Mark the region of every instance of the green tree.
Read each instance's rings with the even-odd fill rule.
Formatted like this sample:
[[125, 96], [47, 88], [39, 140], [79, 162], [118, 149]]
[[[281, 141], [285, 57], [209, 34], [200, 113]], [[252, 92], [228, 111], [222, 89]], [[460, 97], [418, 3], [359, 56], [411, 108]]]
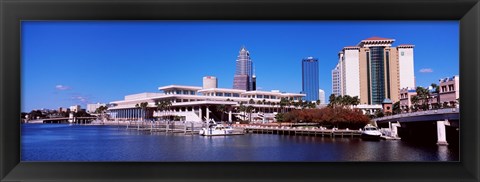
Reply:
[[410, 110], [415, 111], [418, 109], [418, 105], [420, 100], [418, 96], [414, 95], [416, 96], [413, 96], [411, 97], [412, 109]]
[[418, 99], [422, 101], [422, 103], [421, 105], [423, 110], [427, 110], [428, 108], [430, 96], [429, 90], [426, 88], [420, 87], [420, 86], [416, 88], [416, 91]]
[[141, 108], [142, 112], [142, 119], [143, 121], [146, 117], [146, 112], [148, 104], [148, 102], [140, 102], [142, 103], [138, 103], [134, 106], [137, 108]]
[[395, 102], [392, 106], [393, 115], [394, 114], [400, 114], [401, 113], [400, 102], [401, 101], [399, 101]]
[[166, 111], [171, 107], [172, 103], [170, 100], [162, 100], [164, 101], [159, 101], [158, 103], [158, 100], [155, 104], [156, 106], [156, 110], [159, 111], [164, 111], [164, 115], [163, 117], [165, 121], [166, 119]]
[[435, 93], [436, 97], [436, 101], [435, 108], [439, 108], [440, 106], [440, 98], [439, 96], [440, 88], [437, 84], [433, 83], [432, 82], [431, 86], [434, 90], [433, 93]]
[[283, 113], [279, 113], [275, 115], [275, 118], [277, 122], [283, 122], [284, 120], [284, 114]]
[[253, 110], [254, 110], [254, 107], [250, 105], [246, 107], [246, 110], [249, 114], [249, 123], [250, 123], [252, 118], [251, 118]]
[[329, 97], [329, 102], [328, 106], [331, 107], [335, 107], [336, 103], [336, 99], [337, 97], [333, 94], [332, 93]]
[[243, 103], [240, 103], [240, 106], [238, 107], [238, 111], [242, 113], [243, 121], [245, 121], [245, 116], [246, 118], [245, 114], [246, 110], [246, 106], [243, 105]]
[[100, 115], [102, 119], [102, 122], [105, 118], [105, 114], [108, 109], [108, 106], [101, 106], [97, 108], [95, 112], [99, 114], [100, 114]]
[[289, 105], [288, 104], [288, 100], [284, 98], [281, 98], [279, 104], [280, 107], [282, 111], [282, 113], [285, 113], [285, 106]]
[[226, 110], [226, 105], [222, 104], [223, 105], [218, 105], [216, 106], [217, 112], [218, 110], [221, 114], [221, 120], [223, 123], [224, 119], [224, 113]]

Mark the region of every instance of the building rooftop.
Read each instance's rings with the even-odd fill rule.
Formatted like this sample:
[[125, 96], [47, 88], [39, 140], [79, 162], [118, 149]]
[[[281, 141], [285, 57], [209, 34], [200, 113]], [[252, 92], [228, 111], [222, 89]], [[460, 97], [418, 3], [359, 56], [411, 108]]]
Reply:
[[410, 44], [401, 44], [396, 47], [400, 48], [412, 48], [416, 45]]
[[160, 87], [157, 89], [165, 91], [166, 90], [180, 89], [191, 90], [198, 91], [196, 90], [200, 90], [203, 88], [201, 87], [196, 86], [192, 86], [176, 85], [170, 85], [166, 86]]
[[391, 46], [391, 44], [396, 40], [394, 39], [378, 37], [374, 36], [363, 40], [359, 43], [356, 45], [362, 47], [366, 47], [378, 45], [387, 46]]
[[393, 40], [395, 39], [385, 38], [374, 36], [375, 37], [371, 37], [364, 40]]
[[386, 98], [385, 98], [382, 103], [386, 104], [390, 104], [393, 103], [390, 99]]
[[458, 75], [454, 75], [456, 76], [444, 78], [439, 80], [440, 83], [447, 82], [447, 81], [451, 81], [456, 80], [454, 79], [460, 77]]
[[197, 91], [201, 93], [213, 92], [218, 91], [223, 92], [227, 92], [242, 93], [246, 91], [244, 90], [238, 89], [222, 88], [210, 88], [206, 89], [202, 89]]

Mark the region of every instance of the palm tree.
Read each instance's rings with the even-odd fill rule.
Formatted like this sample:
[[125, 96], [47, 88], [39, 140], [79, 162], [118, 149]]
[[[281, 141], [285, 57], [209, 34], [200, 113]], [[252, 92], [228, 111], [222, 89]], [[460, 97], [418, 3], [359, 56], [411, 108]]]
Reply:
[[401, 113], [400, 102], [401, 101], [398, 101], [394, 103], [392, 107], [393, 114], [397, 114]]
[[[266, 99], [263, 99], [261, 102], [262, 105], [266, 105], [267, 103]], [[262, 107], [262, 112], [265, 113], [266, 108], [263, 106]]]
[[288, 100], [284, 98], [281, 98], [280, 103], [279, 104], [282, 111], [283, 114], [285, 111], [284, 109], [288, 102]]
[[434, 88], [433, 94], [434, 92], [436, 95], [436, 107], [439, 108], [440, 106], [440, 99], [439, 94], [440, 88], [437, 84], [433, 83], [431, 85], [432, 88]]
[[[416, 110], [417, 107], [418, 109], [419, 97], [417, 96], [413, 96], [412, 98], [411, 96], [411, 101], [413, 106], [414, 106], [415, 110]], [[413, 111], [414, 109], [410, 109]]]
[[247, 107], [246, 106], [246, 110], [249, 114], [249, 124], [251, 122], [251, 118], [252, 112], [254, 109], [254, 107], [250, 105]]
[[142, 110], [142, 116], [143, 114], [142, 119], [142, 120], [146, 118], [146, 111], [148, 104], [148, 102], [141, 102], [143, 103], [136, 104], [135, 107], [143, 109]]
[[333, 94], [332, 93], [329, 97], [329, 102], [328, 106], [330, 107], [334, 107], [336, 103], [336, 96]]
[[427, 110], [427, 109], [429, 102], [429, 90], [427, 88], [419, 87], [421, 86], [417, 87], [416, 91], [417, 93], [418, 99], [423, 101], [422, 104], [422, 108], [423, 110]]
[[241, 102], [239, 108], [238, 106], [238, 111], [241, 112], [243, 112], [242, 117], [243, 115], [243, 121], [245, 121], [245, 114], [246, 108]]
[[157, 109], [159, 111], [164, 111], [164, 115], [163, 117], [165, 121], [167, 119], [165, 119], [167, 114], [166, 113], [167, 109], [168, 111], [171, 105], [172, 105], [171, 101], [167, 100], [165, 101], [161, 101], [156, 103]]
[[224, 116], [224, 112], [226, 109], [226, 105], [222, 104], [223, 105], [217, 105], [216, 109], [221, 113], [221, 120], [223, 123]]
[[101, 107], [97, 108], [95, 112], [100, 114], [100, 118], [101, 117], [103, 122], [104, 122], [106, 110], [108, 110], [108, 106], [99, 106]]

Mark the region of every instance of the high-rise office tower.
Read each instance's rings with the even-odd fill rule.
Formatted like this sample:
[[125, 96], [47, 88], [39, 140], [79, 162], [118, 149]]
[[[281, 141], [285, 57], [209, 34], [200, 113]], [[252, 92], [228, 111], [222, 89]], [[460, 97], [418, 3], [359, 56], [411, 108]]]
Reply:
[[[332, 82], [336, 81], [334, 77], [334, 73], [340, 77], [340, 83], [332, 83], [332, 87], [334, 93], [338, 90], [342, 95], [359, 96], [361, 104], [381, 104], [384, 99], [388, 98], [395, 102], [399, 100], [399, 89], [408, 87], [415, 88], [415, 82], [413, 60], [413, 51], [414, 45], [407, 45], [403, 44], [396, 47], [392, 47], [393, 39], [377, 37], [372, 37], [361, 41], [355, 46], [348, 46], [343, 48], [339, 55], [339, 61], [336, 67], [332, 72]], [[339, 85], [340, 89], [335, 89], [335, 84]]]
[[319, 98], [318, 92], [319, 88], [319, 84], [318, 59], [312, 57], [309, 57], [302, 59], [302, 94], [306, 94], [305, 99], [305, 100], [310, 101], [317, 101]]
[[338, 96], [342, 95], [341, 84], [341, 80], [340, 72], [341, 74], [340, 61], [332, 71], [332, 94], [336, 95], [334, 96]]
[[233, 88], [235, 89], [248, 90], [246, 91], [252, 90], [253, 86], [253, 80], [252, 76], [253, 64], [252, 60], [251, 60], [249, 51], [243, 46], [239, 52], [239, 54], [236, 61], [236, 71], [234, 77]]
[[250, 90], [254, 90], [253, 91], [257, 89], [256, 86], [256, 75], [253, 75], [252, 78], [252, 89]]

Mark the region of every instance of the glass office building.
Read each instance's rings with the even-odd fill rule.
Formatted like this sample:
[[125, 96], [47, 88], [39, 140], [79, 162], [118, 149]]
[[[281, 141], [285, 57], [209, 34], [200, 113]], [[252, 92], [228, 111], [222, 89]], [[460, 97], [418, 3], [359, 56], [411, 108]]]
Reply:
[[239, 52], [239, 54], [236, 61], [236, 69], [234, 79], [233, 88], [236, 89], [246, 90], [249, 91], [249, 90], [253, 90], [253, 77], [252, 79], [253, 74], [252, 69], [253, 71], [253, 63], [250, 57], [250, 54], [248, 50], [243, 46]]
[[319, 75], [318, 58], [308, 57], [302, 60], [302, 93], [306, 95], [304, 99], [308, 101], [317, 101], [319, 98], [318, 92], [319, 90]]

